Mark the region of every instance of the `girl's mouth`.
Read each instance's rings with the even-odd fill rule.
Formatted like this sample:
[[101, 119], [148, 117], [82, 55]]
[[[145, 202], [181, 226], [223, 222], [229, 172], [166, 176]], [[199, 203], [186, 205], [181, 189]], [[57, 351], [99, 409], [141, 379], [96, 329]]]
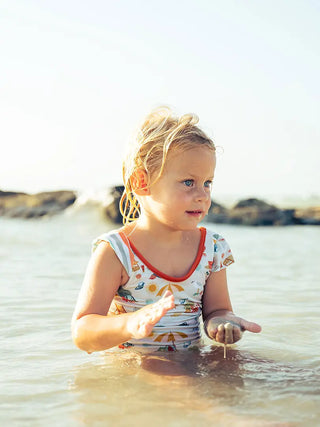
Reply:
[[194, 210], [192, 211], [186, 211], [187, 214], [193, 216], [197, 217], [200, 216], [201, 216], [202, 212], [201, 210]]

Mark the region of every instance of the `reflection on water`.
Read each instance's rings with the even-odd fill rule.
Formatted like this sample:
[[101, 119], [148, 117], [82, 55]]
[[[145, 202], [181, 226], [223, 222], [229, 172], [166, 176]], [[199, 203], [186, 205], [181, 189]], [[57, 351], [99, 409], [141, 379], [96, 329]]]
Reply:
[[[170, 425], [189, 425], [200, 421], [208, 423], [217, 411], [225, 413], [219, 401], [218, 390], [222, 391], [219, 364], [224, 361], [209, 357], [211, 368], [205, 362], [207, 355], [196, 354], [192, 352], [188, 356], [180, 357], [176, 354], [164, 355], [150, 355], [131, 352], [126, 354], [105, 354], [95, 365], [88, 363], [78, 366], [74, 373], [74, 381], [72, 389], [77, 395], [79, 403], [78, 416], [81, 412], [82, 422], [88, 426], [92, 420], [107, 419], [135, 425], [140, 423], [144, 426], [148, 422], [157, 426], [157, 420]], [[234, 375], [232, 380], [235, 392], [242, 384], [241, 376]], [[237, 371], [237, 364], [231, 363], [229, 369], [233, 372]], [[205, 390], [212, 388], [217, 390], [205, 396]], [[217, 374], [211, 378], [207, 375], [208, 370]], [[98, 418], [96, 418], [97, 402], [97, 394], [99, 411]], [[93, 414], [88, 408], [92, 402]]]
[[[224, 426], [246, 426], [297, 425], [300, 410], [314, 410], [314, 403], [306, 398], [303, 402], [295, 402], [294, 396], [301, 387], [301, 382], [308, 378], [308, 386], [305, 391], [311, 399], [319, 378], [313, 371], [256, 357], [252, 354], [234, 349], [229, 350], [227, 360], [223, 359], [223, 348], [212, 346], [197, 352], [166, 354], [140, 354], [133, 351], [126, 353], [106, 353], [93, 363], [84, 363], [73, 370], [74, 380], [71, 386], [72, 392], [76, 394], [78, 399], [77, 418], [85, 425], [105, 419], [115, 422], [119, 419], [123, 424], [140, 423], [144, 425], [148, 422], [158, 425], [164, 422], [174, 425], [189, 425], [193, 423], [207, 423]], [[273, 400], [272, 412], [268, 403]], [[298, 403], [297, 411], [291, 406]]]

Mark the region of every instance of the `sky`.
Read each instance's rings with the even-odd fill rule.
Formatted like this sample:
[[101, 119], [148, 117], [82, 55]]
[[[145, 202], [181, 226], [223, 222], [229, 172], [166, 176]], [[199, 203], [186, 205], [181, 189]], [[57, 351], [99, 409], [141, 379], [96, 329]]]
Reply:
[[190, 112], [196, 113], [200, 119], [199, 126], [211, 136], [219, 148], [213, 195], [217, 199], [241, 197], [304, 199], [319, 196], [320, 122], [319, 118], [320, 34], [320, 3], [316, 0], [256, 0], [196, 0], [117, 0], [66, 1], [0, 0], [0, 189], [32, 192], [68, 189], [83, 191], [100, 190], [121, 182], [122, 158], [139, 125], [150, 110], [160, 105], [169, 105], [178, 115]]

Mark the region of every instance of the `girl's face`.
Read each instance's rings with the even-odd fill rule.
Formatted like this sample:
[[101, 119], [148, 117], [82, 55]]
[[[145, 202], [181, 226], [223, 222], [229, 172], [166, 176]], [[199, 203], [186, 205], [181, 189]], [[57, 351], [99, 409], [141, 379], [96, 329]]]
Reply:
[[175, 151], [169, 152], [163, 172], [161, 176], [150, 188], [150, 193], [141, 199], [143, 212], [147, 217], [156, 219], [170, 228], [178, 230], [190, 230], [196, 228], [199, 222], [204, 218], [207, 213], [211, 203], [211, 188], [216, 164], [215, 151], [206, 146], [197, 145], [184, 151]]

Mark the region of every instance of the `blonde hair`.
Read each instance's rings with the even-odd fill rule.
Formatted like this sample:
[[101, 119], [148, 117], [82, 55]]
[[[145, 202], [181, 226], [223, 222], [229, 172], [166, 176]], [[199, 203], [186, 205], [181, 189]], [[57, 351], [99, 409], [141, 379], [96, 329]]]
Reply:
[[149, 188], [153, 184], [161, 177], [169, 151], [176, 149], [186, 150], [192, 148], [197, 144], [206, 146], [215, 151], [215, 146], [212, 140], [196, 125], [199, 120], [197, 116], [193, 114], [186, 114], [180, 117], [175, 117], [169, 107], [162, 107], [154, 110], [148, 115], [138, 132], [136, 139], [123, 163], [123, 180], [125, 188], [120, 201], [120, 211], [123, 217], [123, 223], [126, 224], [133, 221], [139, 217], [140, 211], [139, 203], [133, 189], [131, 180], [136, 171], [142, 170], [147, 174], [148, 182], [145, 188]]

